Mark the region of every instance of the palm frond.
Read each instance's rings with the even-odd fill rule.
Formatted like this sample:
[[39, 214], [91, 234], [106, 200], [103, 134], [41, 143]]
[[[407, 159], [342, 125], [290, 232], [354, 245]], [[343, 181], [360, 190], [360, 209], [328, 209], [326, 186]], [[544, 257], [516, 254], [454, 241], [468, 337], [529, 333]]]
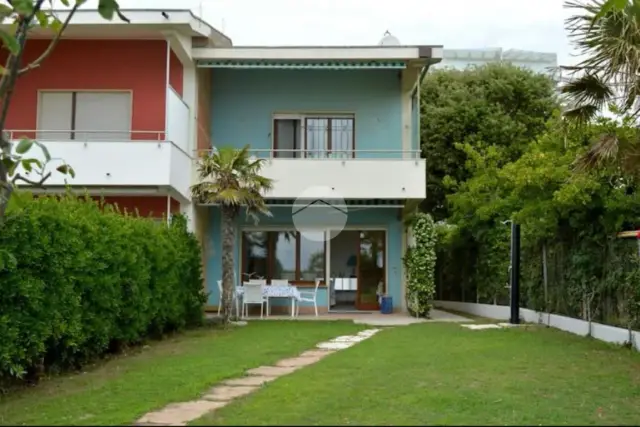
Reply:
[[264, 163], [263, 159], [253, 160], [250, 155], [250, 147], [246, 146], [240, 149], [229, 147], [222, 147], [201, 157], [197, 167], [200, 182], [191, 187], [192, 196], [200, 203], [211, 204], [217, 204], [237, 211], [243, 207], [250, 217], [259, 214], [266, 215], [271, 215], [264, 199], [264, 195], [273, 188], [273, 181], [259, 174]]
[[[607, 104], [614, 104], [624, 113], [635, 107], [640, 81], [640, 0], [628, 0], [623, 7], [610, 7], [610, 1], [594, 0], [573, 0], [565, 2], [565, 7], [575, 10], [576, 14], [566, 20], [566, 27], [573, 45], [585, 59], [575, 66], [562, 68], [571, 71], [576, 78], [564, 87], [563, 91], [572, 105], [569, 111], [578, 110], [587, 105], [600, 109]], [[567, 116], [584, 118], [584, 115], [571, 114]]]

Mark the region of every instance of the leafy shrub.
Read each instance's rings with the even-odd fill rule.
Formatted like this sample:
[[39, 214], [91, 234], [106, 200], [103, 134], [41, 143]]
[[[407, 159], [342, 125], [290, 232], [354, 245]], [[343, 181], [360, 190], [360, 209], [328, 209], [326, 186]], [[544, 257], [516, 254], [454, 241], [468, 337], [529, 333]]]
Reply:
[[180, 215], [173, 217], [170, 226], [120, 212], [109, 206], [101, 207], [91, 200], [65, 196], [61, 198], [40, 197], [9, 213], [0, 233], [0, 378], [21, 377], [25, 374], [51, 368], [61, 369], [78, 367], [110, 351], [176, 330], [199, 325], [203, 319], [203, 304], [207, 296], [203, 293], [200, 248], [195, 236], [187, 231], [186, 220]]
[[434, 221], [430, 215], [422, 213], [418, 213], [413, 220], [412, 228], [415, 240], [415, 246], [409, 248], [403, 260], [406, 268], [407, 276], [407, 305], [411, 314], [421, 317], [428, 317], [435, 294], [435, 279], [436, 247], [437, 235]]

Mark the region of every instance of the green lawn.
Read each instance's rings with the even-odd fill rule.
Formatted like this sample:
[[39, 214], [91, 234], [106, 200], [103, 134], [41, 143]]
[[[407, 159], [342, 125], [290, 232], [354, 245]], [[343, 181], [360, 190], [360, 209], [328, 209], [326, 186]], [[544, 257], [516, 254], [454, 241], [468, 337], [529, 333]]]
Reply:
[[169, 403], [197, 398], [209, 387], [222, 380], [243, 375], [247, 369], [269, 364], [311, 348], [317, 343], [336, 336], [355, 332], [364, 328], [349, 322], [307, 322], [263, 321], [228, 330], [204, 329], [190, 332], [146, 347], [132, 355], [119, 357], [79, 374], [51, 379], [34, 388], [12, 395], [0, 397], [0, 425], [11, 425], [102, 425], [131, 424], [145, 413], [164, 406]]
[[456, 324], [437, 324], [431, 323], [389, 329], [356, 346], [329, 356], [316, 364], [267, 384], [264, 389], [198, 420], [194, 424], [243, 425], [488, 425], [637, 425], [640, 421], [640, 355], [629, 350], [554, 330], [533, 326], [517, 329], [470, 331]]

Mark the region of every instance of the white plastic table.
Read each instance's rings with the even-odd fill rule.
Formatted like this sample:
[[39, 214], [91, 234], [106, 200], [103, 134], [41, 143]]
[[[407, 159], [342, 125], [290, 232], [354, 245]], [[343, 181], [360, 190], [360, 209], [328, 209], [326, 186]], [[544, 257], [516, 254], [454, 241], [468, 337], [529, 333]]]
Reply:
[[[296, 286], [289, 285], [265, 285], [263, 289], [263, 296], [267, 298], [287, 298], [291, 299], [291, 317], [295, 317], [295, 301], [300, 300], [300, 293]], [[243, 297], [244, 291], [243, 285], [236, 288], [236, 303], [238, 303], [238, 300]], [[236, 309], [239, 313], [237, 306]]]

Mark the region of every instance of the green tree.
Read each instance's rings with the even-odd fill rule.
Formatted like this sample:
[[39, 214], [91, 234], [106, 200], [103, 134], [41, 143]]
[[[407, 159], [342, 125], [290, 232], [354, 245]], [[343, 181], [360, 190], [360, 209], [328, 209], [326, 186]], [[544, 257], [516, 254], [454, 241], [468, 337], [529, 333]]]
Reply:
[[[70, 9], [65, 21], [61, 22], [52, 11], [43, 8], [51, 1], [39, 0], [13, 0], [0, 5], [0, 20], [3, 24], [12, 23], [9, 31], [0, 30], [0, 37], [3, 48], [9, 52], [5, 65], [0, 67], [0, 224], [4, 221], [5, 213], [11, 197], [18, 182], [34, 186], [42, 186], [51, 175], [46, 167], [51, 158], [50, 154], [44, 145], [30, 139], [21, 139], [14, 148], [5, 130], [5, 123], [10, 106], [16, 81], [20, 76], [41, 65], [54, 50], [75, 13], [87, 0], [61, 0], [62, 4]], [[47, 49], [34, 62], [24, 65], [22, 59], [29, 33], [36, 28], [47, 29], [55, 33]], [[98, 11], [104, 19], [111, 20], [116, 16], [128, 23], [128, 19], [121, 14], [116, 0], [99, 0]], [[33, 146], [37, 146], [44, 154], [45, 162], [27, 156]], [[56, 168], [59, 173], [74, 175], [74, 170], [68, 165], [64, 164]], [[19, 166], [25, 171], [25, 176], [17, 171]], [[37, 175], [37, 179], [28, 178], [30, 174]]]
[[491, 149], [499, 153], [498, 166], [518, 158], [530, 142], [545, 130], [545, 124], [557, 107], [553, 83], [548, 77], [507, 64], [491, 64], [480, 67], [472, 67], [462, 71], [445, 69], [428, 74], [421, 88], [422, 109], [421, 128], [421, 140], [422, 150], [427, 159], [427, 198], [422, 208], [434, 215], [435, 220], [446, 218], [449, 212], [446, 196], [454, 192], [457, 185], [472, 176], [466, 165], [469, 159], [465, 144], [481, 151]]
[[233, 259], [235, 236], [235, 221], [243, 207], [247, 215], [257, 221], [259, 214], [271, 215], [263, 197], [265, 192], [271, 190], [273, 186], [272, 180], [260, 175], [265, 159], [251, 159], [248, 145], [241, 149], [236, 149], [229, 147], [223, 147], [205, 155], [198, 162], [197, 168], [200, 182], [191, 187], [193, 197], [198, 203], [219, 205], [222, 215], [222, 282], [223, 286], [222, 305], [223, 322], [227, 324], [230, 319], [232, 307], [234, 267]]
[[638, 266], [628, 260], [636, 251], [615, 238], [617, 231], [636, 228], [640, 225], [640, 201], [634, 179], [615, 168], [574, 172], [574, 163], [601, 134], [614, 132], [624, 139], [637, 139], [639, 132], [631, 123], [619, 123], [602, 118], [585, 126], [568, 125], [561, 117], [550, 120], [545, 133], [532, 142], [520, 158], [499, 167], [491, 152], [481, 153], [466, 145], [472, 165], [473, 176], [458, 187], [456, 192], [448, 197], [452, 214], [447, 222], [454, 227], [439, 248], [440, 284], [447, 283], [447, 289], [458, 288], [461, 293], [453, 297], [483, 302], [506, 303], [509, 291], [506, 287], [509, 258], [509, 228], [501, 222], [510, 218], [522, 225], [522, 268], [523, 302], [526, 306], [590, 320], [597, 316], [599, 321], [622, 324], [623, 311], [635, 306], [638, 293], [634, 277], [628, 273]]

